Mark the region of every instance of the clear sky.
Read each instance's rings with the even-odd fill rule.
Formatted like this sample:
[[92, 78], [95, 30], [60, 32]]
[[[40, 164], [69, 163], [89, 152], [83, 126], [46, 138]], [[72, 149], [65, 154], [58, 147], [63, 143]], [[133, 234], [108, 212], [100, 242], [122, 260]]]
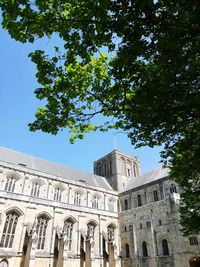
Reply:
[[69, 137], [67, 130], [62, 132], [55, 136], [41, 132], [30, 132], [28, 128], [28, 123], [34, 121], [34, 114], [37, 107], [41, 103], [34, 97], [34, 90], [38, 85], [35, 76], [35, 66], [28, 57], [29, 52], [39, 49], [48, 50], [52, 43], [48, 40], [40, 41], [33, 45], [27, 44], [22, 44], [11, 39], [6, 31], [0, 28], [0, 52], [1, 56], [0, 67], [0, 146], [6, 147], [45, 159], [63, 164], [81, 170], [91, 172], [93, 171], [93, 162], [104, 155], [110, 152], [115, 148], [121, 151], [134, 156], [139, 156], [143, 173], [148, 171], [160, 165], [160, 158], [159, 154], [160, 148], [156, 148], [152, 149], [148, 148], [135, 149], [131, 144], [125, 134], [118, 134], [114, 132], [104, 133], [91, 133], [85, 136], [84, 140], [79, 140], [73, 145], [69, 143]]

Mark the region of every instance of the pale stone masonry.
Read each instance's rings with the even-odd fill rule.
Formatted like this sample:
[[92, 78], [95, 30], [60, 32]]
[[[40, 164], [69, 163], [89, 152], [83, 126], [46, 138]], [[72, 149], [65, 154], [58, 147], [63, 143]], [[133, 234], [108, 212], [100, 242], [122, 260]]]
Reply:
[[200, 248], [199, 244], [200, 240], [199, 236], [183, 237], [180, 231], [179, 218], [179, 196], [180, 190], [177, 185], [169, 180], [167, 169], [158, 168], [149, 173], [141, 175], [139, 159], [125, 154], [115, 150], [94, 162], [94, 175], [74, 170], [70, 168], [5, 148], [1, 147], [0, 152], [0, 267], [114, 267], [191, 267], [200, 267]]

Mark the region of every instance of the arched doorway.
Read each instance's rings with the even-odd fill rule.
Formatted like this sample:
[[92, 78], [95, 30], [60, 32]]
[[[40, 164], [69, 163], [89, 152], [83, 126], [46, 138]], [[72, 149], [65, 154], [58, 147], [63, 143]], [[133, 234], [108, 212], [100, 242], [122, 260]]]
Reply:
[[189, 261], [190, 267], [200, 267], [200, 257], [192, 256], [194, 257], [191, 257]]
[[8, 261], [4, 259], [0, 261], [0, 267], [8, 267]]

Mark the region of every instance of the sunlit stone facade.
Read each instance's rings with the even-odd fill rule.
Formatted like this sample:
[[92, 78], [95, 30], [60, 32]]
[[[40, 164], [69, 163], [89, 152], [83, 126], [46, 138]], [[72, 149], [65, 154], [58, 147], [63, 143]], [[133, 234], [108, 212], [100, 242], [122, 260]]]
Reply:
[[119, 243], [118, 210], [117, 205], [118, 193], [112, 189], [104, 178], [99, 176], [79, 172], [63, 166], [42, 160], [7, 149], [1, 148], [0, 153], [0, 255], [1, 261], [0, 266], [19, 267], [62, 267], [81, 267], [120, 266], [119, 249]]
[[177, 185], [169, 180], [167, 170], [160, 168], [141, 176], [139, 161], [138, 157], [132, 157], [115, 150], [94, 163], [94, 174], [83, 173], [64, 166], [46, 161], [5, 148], [0, 148], [0, 267], [137, 267], [199, 267], [200, 240], [198, 236], [183, 237], [180, 231], [178, 207], [180, 190]]

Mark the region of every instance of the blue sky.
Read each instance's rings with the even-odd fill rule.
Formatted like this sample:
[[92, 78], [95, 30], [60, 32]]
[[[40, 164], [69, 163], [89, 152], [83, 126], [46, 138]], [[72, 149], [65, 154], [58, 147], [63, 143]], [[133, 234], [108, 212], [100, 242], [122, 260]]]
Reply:
[[45, 159], [63, 164], [81, 170], [91, 172], [93, 171], [93, 162], [102, 156], [116, 148], [121, 151], [134, 156], [139, 156], [143, 173], [152, 169], [160, 165], [159, 162], [160, 158], [159, 154], [160, 148], [156, 148], [152, 149], [148, 148], [135, 149], [131, 144], [125, 134], [118, 134], [114, 132], [104, 133], [93, 133], [86, 135], [83, 140], [79, 140], [73, 145], [69, 143], [69, 135], [66, 130], [55, 136], [41, 132], [30, 132], [28, 128], [28, 123], [34, 121], [34, 114], [38, 105], [41, 105], [34, 95], [34, 90], [38, 85], [35, 76], [35, 66], [28, 57], [29, 52], [38, 49], [48, 50], [51, 46], [51, 41], [47, 40], [39, 41], [34, 45], [26, 44], [22, 44], [11, 39], [6, 31], [0, 29], [0, 51], [1, 55], [0, 68], [0, 145]]

